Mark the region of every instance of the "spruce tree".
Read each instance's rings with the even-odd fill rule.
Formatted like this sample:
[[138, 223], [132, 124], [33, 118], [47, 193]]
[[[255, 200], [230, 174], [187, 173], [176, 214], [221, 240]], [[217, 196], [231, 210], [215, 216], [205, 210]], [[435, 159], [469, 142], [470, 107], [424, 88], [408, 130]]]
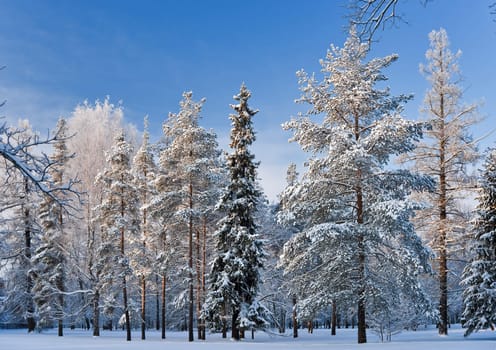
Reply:
[[227, 166], [229, 174], [228, 184], [221, 197], [217, 208], [225, 214], [219, 224], [219, 229], [215, 234], [217, 247], [209, 278], [209, 291], [205, 303], [204, 312], [206, 319], [216, 327], [221, 327], [225, 330], [226, 325], [223, 321], [230, 311], [231, 317], [232, 338], [239, 340], [245, 330], [249, 328], [261, 328], [266, 326], [264, 315], [265, 309], [257, 300], [260, 278], [260, 269], [262, 268], [265, 254], [261, 237], [255, 220], [255, 216], [261, 195], [256, 183], [256, 169], [258, 165], [248, 147], [255, 141], [255, 134], [252, 125], [252, 117], [258, 112], [249, 108], [248, 103], [251, 93], [243, 83], [238, 95], [233, 97], [239, 103], [231, 106], [237, 113], [230, 115], [232, 126], [230, 137], [232, 153], [227, 156]]
[[[64, 301], [66, 266], [66, 252], [64, 228], [64, 212], [62, 206], [51, 197], [45, 196], [40, 206], [39, 215], [41, 227], [41, 235], [40, 244], [37, 248], [33, 257], [33, 265], [31, 272], [34, 282], [33, 289], [34, 299], [37, 306], [41, 324], [47, 325], [54, 318], [58, 323], [58, 335], [63, 337]], [[56, 134], [59, 141], [54, 144], [54, 151], [51, 157], [54, 165], [49, 170], [54, 186], [62, 186], [65, 179], [64, 173], [66, 164], [69, 158], [66, 144], [67, 132], [67, 125], [65, 119], [59, 118]], [[58, 198], [62, 201], [65, 198]]]
[[464, 271], [462, 284], [465, 288], [463, 293], [464, 307], [462, 318], [462, 326], [466, 327], [465, 336], [481, 329], [494, 328], [496, 324], [496, 150], [491, 150], [485, 162], [480, 183], [480, 192], [478, 198], [477, 216], [474, 222], [474, 247], [475, 255]]

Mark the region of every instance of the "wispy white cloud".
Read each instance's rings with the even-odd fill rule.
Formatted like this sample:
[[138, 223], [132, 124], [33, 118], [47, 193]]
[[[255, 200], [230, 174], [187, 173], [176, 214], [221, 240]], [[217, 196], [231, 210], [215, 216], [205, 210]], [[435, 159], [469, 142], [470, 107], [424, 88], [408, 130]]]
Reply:
[[297, 144], [287, 142], [290, 134], [279, 128], [272, 128], [257, 132], [257, 139], [253, 146], [253, 152], [257, 161], [261, 161], [258, 171], [260, 181], [266, 195], [271, 202], [277, 201], [278, 195], [282, 192], [286, 185], [286, 172], [288, 165], [292, 162], [296, 164], [300, 170], [305, 156]]
[[0, 108], [0, 116], [4, 117], [7, 124], [16, 125], [19, 119], [28, 119], [35, 130], [42, 133], [55, 127], [57, 120], [60, 116], [69, 117], [77, 102], [69, 98], [26, 87], [12, 86], [4, 85], [0, 87], [0, 100], [6, 101], [5, 105]]

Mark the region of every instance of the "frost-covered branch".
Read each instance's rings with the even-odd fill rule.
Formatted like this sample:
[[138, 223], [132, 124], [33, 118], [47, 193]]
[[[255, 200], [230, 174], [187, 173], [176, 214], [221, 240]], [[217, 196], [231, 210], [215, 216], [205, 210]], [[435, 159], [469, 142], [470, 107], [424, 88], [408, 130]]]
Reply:
[[49, 197], [66, 209], [71, 208], [69, 199], [65, 196], [60, 196], [61, 193], [70, 193], [79, 198], [80, 193], [74, 189], [74, 184], [78, 182], [73, 179], [62, 185], [55, 185], [49, 174], [49, 170], [58, 165], [57, 161], [51, 160], [43, 151], [38, 155], [29, 150], [35, 148], [39, 148], [48, 145], [52, 145], [64, 139], [57, 134], [53, 135], [48, 134], [45, 139], [40, 139], [37, 135], [27, 136], [23, 134], [25, 130], [16, 128], [8, 128], [5, 123], [0, 126], [0, 156], [6, 160], [10, 165], [7, 169], [7, 177], [12, 169], [16, 169], [36, 187], [40, 192]]

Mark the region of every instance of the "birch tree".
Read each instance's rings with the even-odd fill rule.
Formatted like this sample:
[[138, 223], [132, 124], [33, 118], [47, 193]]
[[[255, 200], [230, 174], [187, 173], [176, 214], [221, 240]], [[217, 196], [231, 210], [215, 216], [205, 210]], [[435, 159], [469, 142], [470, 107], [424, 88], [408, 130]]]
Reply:
[[[124, 115], [122, 105], [112, 103], [108, 97], [102, 101], [97, 100], [93, 104], [86, 101], [75, 107], [67, 121], [70, 137], [67, 141], [68, 152], [76, 156], [69, 160], [67, 166], [68, 177], [76, 177], [80, 180], [76, 187], [82, 192], [82, 201], [77, 207], [78, 217], [68, 218], [69, 223], [74, 229], [70, 231], [70, 250], [74, 260], [75, 272], [77, 272], [77, 287], [82, 290], [93, 290], [92, 293], [81, 294], [82, 313], [85, 314], [85, 322], [90, 325], [90, 317], [99, 317], [99, 313], [94, 308], [98, 309], [100, 293], [96, 291], [100, 288], [98, 278], [94, 273], [100, 271], [102, 267], [97, 267], [98, 251], [104, 243], [100, 241], [102, 234], [93, 214], [97, 213], [93, 209], [102, 202], [102, 183], [94, 181], [96, 177], [107, 165], [107, 154], [110, 150], [116, 137], [122, 129], [126, 129], [128, 135], [135, 135], [134, 128], [124, 126]], [[99, 323], [93, 320], [94, 337], [99, 335]], [[129, 139], [134, 140], [134, 136]]]

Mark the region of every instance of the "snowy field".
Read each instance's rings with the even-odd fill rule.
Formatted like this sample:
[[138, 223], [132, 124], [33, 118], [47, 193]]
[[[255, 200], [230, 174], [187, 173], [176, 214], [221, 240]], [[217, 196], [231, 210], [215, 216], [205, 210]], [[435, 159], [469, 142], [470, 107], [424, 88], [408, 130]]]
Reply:
[[192, 349], [211, 350], [257, 350], [261, 349], [276, 350], [307, 349], [313, 350], [334, 349], [344, 350], [363, 349], [429, 350], [496, 350], [496, 332], [484, 331], [474, 334], [467, 338], [463, 338], [463, 330], [458, 326], [453, 326], [450, 330], [450, 335], [446, 337], [439, 337], [436, 330], [432, 328], [424, 329], [414, 332], [406, 332], [393, 336], [393, 341], [389, 343], [380, 343], [378, 337], [370, 331], [368, 335], [368, 344], [356, 345], [356, 329], [338, 329], [338, 336], [330, 337], [330, 330], [316, 329], [313, 334], [309, 334], [304, 330], [300, 330], [300, 337], [295, 340], [290, 335], [282, 336], [256, 332], [255, 340], [247, 339], [238, 343], [223, 339], [217, 334], [208, 335], [206, 341], [197, 341], [190, 343], [186, 341], [187, 337], [186, 333], [174, 332], [168, 332], [166, 340], [161, 340], [159, 332], [151, 331], [147, 333], [147, 340], [141, 341], [139, 332], [133, 332], [133, 341], [125, 342], [125, 333], [118, 331], [106, 331], [98, 338], [91, 337], [91, 332], [65, 329], [65, 337], [58, 338], [55, 330], [41, 333], [29, 334], [22, 330], [0, 330], [0, 350], [76, 350], [91, 349], [114, 350], [159, 350], [167, 349], [174, 350]]

